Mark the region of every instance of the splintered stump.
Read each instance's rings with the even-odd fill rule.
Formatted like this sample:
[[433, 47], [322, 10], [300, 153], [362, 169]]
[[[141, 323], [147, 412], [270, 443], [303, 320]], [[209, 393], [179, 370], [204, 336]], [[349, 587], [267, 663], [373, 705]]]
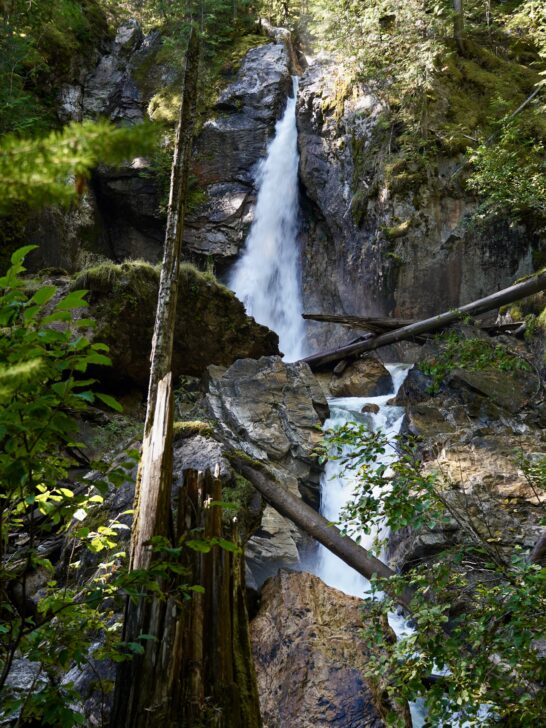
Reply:
[[[186, 550], [191, 583], [201, 590], [193, 592], [185, 608], [182, 626], [182, 656], [178, 712], [181, 719], [178, 725], [192, 728], [203, 725], [221, 728], [252, 728], [261, 726], [256, 681], [251, 653], [247, 614], [244, 593], [244, 560], [241, 552], [213, 545], [209, 551]], [[179, 490], [178, 530], [190, 535], [193, 531], [204, 543], [226, 538], [221, 506], [209, 504], [222, 502], [221, 480], [210, 475], [193, 471], [185, 471], [183, 487]], [[236, 524], [231, 524], [228, 536], [237, 541]]]
[[[177, 508], [172, 519], [173, 526], [172, 543], [177, 545], [192, 540], [192, 545], [183, 548], [176, 572], [158, 582], [160, 589], [169, 596], [164, 600], [150, 597], [140, 600], [139, 607], [145, 614], [136, 613], [136, 617], [143, 617], [156, 637], [144, 653], [121, 665], [118, 680], [119, 698], [112, 715], [111, 726], [138, 728], [210, 728], [261, 728], [259, 701], [251, 650], [244, 590], [244, 561], [242, 553], [235, 545], [238, 538], [236, 524], [226, 525], [219, 504], [222, 500], [221, 480], [210, 473], [187, 470], [175, 498]], [[142, 680], [142, 674], [154, 678], [150, 683]], [[120, 712], [119, 706], [124, 706], [125, 712]]]

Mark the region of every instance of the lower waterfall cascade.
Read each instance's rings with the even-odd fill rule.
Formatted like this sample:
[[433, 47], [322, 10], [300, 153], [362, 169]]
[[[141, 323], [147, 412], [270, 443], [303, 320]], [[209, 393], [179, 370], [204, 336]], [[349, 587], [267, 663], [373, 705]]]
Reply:
[[[389, 401], [397, 394], [412, 366], [408, 364], [384, 364], [392, 378], [393, 390], [385, 395], [370, 397], [353, 397], [333, 398], [329, 400], [330, 416], [323, 425], [325, 429], [335, 428], [354, 421], [364, 421], [373, 430], [382, 430], [390, 441], [399, 434], [404, 418], [404, 407], [390, 405]], [[355, 485], [355, 476], [351, 471], [343, 471], [343, 466], [339, 460], [328, 460], [325, 466], [320, 483], [321, 506], [320, 512], [329, 522], [335, 522], [341, 529], [345, 525], [339, 518], [352, 497]], [[327, 549], [321, 545], [317, 550], [313, 563], [308, 568], [326, 584], [347, 594], [360, 598], [370, 597], [370, 584], [366, 579]], [[389, 617], [389, 624], [398, 637], [412, 631], [403, 615], [391, 613]], [[363, 533], [357, 534], [360, 538], [360, 545], [369, 550], [377, 537], [383, 538], [388, 536], [387, 530], [380, 528], [367, 534]], [[417, 702], [410, 705], [413, 728], [420, 728], [424, 724], [425, 716], [421, 707]], [[394, 458], [394, 451], [385, 451], [379, 464], [388, 465]], [[364, 405], [375, 405], [379, 408], [377, 412], [361, 413]], [[380, 558], [385, 559], [385, 554], [379, 554]]]
[[254, 317], [257, 322], [267, 326], [278, 334], [280, 346], [285, 361], [295, 361], [305, 356], [305, 329], [302, 317], [303, 307], [301, 291], [299, 256], [297, 240], [299, 221], [299, 189], [298, 174], [299, 158], [297, 142], [296, 113], [296, 100], [299, 80], [297, 76], [292, 76], [292, 96], [288, 98], [284, 116], [276, 123], [275, 136], [268, 148], [267, 157], [260, 163], [257, 174], [258, 193], [254, 219], [241, 256], [234, 266], [228, 280], [228, 285], [244, 304], [248, 314]]

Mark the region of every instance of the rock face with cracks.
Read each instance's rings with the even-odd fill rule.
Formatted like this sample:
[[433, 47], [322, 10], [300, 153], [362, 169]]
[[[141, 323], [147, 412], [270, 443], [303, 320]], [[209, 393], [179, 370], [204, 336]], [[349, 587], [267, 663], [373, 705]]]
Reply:
[[[416, 562], [434, 560], [442, 550], [468, 538], [469, 529], [506, 555], [512, 554], [515, 545], [528, 549], [533, 547], [541, 531], [539, 523], [544, 504], [544, 495], [533, 486], [522, 467], [522, 458], [538, 462], [543, 455], [544, 406], [536, 401], [542, 388], [539, 373], [532, 368], [503, 371], [496, 368], [487, 368], [475, 370], [454, 369], [446, 375], [437, 394], [431, 392], [432, 381], [420, 368], [419, 364], [432, 361], [439, 354], [434, 343], [424, 346], [420, 361], [409, 373], [397, 396], [396, 402], [406, 407], [406, 430], [422, 439], [422, 452], [426, 471], [435, 473], [453, 517], [447, 525], [420, 532], [408, 528], [390, 535], [389, 555], [393, 566], [403, 569], [409, 568]], [[529, 357], [520, 343], [515, 351], [521, 356]]]
[[[381, 716], [387, 706], [382, 703], [381, 692], [377, 685], [370, 685], [366, 680], [364, 672], [369, 653], [360, 636], [362, 621], [359, 609], [360, 600], [328, 587], [312, 574], [282, 571], [263, 587], [260, 610], [251, 624], [251, 636], [255, 661], [262, 714], [265, 728], [382, 728], [386, 725]], [[399, 705], [397, 711], [403, 725], [411, 726], [407, 710]]]
[[291, 89], [289, 53], [284, 43], [266, 43], [248, 52], [234, 82], [221, 93], [214, 108], [214, 117], [207, 120], [197, 140], [193, 169], [206, 199], [188, 215], [184, 240], [191, 257], [197, 258], [212, 257], [221, 268], [233, 261], [243, 243], [251, 222], [256, 191], [257, 162], [265, 156], [268, 142], [272, 139], [275, 123], [281, 114]]
[[[320, 468], [312, 453], [321, 437], [318, 427], [328, 414], [328, 406], [323, 394], [308, 365], [301, 363], [286, 364], [279, 357], [264, 357], [256, 361], [248, 359], [236, 361], [228, 370], [217, 367], [209, 367], [207, 379], [207, 392], [204, 402], [207, 416], [215, 422], [222, 439], [251, 458], [266, 463], [282, 486], [294, 494], [318, 506]], [[289, 521], [268, 505], [264, 510], [261, 525], [247, 545], [246, 553], [255, 582], [259, 585], [281, 565], [297, 567], [301, 554], [308, 545], [308, 539]]]

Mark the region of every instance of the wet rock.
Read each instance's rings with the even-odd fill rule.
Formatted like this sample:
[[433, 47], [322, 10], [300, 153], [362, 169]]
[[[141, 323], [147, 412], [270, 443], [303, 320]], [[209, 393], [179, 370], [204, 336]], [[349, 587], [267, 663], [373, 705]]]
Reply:
[[368, 396], [372, 397], [387, 394], [394, 391], [391, 375], [378, 358], [374, 357], [369, 357], [364, 359], [360, 359], [348, 365], [339, 377], [332, 376], [329, 386], [330, 391], [334, 397], [352, 396]]
[[432, 385], [432, 378], [424, 374], [418, 365], [410, 370], [405, 380], [401, 386], [395, 398], [395, 404], [398, 406], [405, 406], [412, 403], [421, 402], [429, 398]]
[[[311, 574], [281, 571], [278, 576], [268, 581], [263, 588], [260, 610], [251, 624], [251, 637], [256, 668], [262, 715], [266, 728], [311, 728], [317, 726], [341, 728], [380, 728], [385, 725], [381, 716], [387, 706], [381, 703], [381, 689], [366, 682], [365, 669], [369, 650], [360, 637], [362, 619], [359, 609], [360, 600], [328, 587]], [[402, 725], [411, 725], [407, 710], [399, 709]]]
[[367, 404], [362, 407], [361, 411], [362, 413], [366, 413], [377, 414], [378, 413], [380, 409], [378, 405], [376, 404]]
[[290, 58], [284, 43], [265, 43], [261, 46], [250, 50], [244, 59], [235, 81], [222, 92], [215, 106], [215, 117], [206, 121], [196, 143], [193, 168], [207, 199], [192, 211], [187, 220], [184, 238], [187, 247], [194, 258], [201, 259], [205, 256], [211, 256], [221, 268], [234, 259], [243, 243], [251, 222], [256, 190], [256, 163], [265, 156], [267, 145], [273, 135], [275, 123], [283, 111], [287, 96], [291, 91]]

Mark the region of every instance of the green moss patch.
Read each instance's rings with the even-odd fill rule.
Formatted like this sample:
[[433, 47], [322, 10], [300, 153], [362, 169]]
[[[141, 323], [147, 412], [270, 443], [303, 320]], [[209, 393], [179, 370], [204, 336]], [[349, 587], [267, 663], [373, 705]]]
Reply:
[[209, 423], [197, 420], [191, 421], [175, 421], [173, 427], [173, 432], [175, 440], [188, 438], [195, 435], [200, 435], [204, 437], [213, 437], [213, 429]]

